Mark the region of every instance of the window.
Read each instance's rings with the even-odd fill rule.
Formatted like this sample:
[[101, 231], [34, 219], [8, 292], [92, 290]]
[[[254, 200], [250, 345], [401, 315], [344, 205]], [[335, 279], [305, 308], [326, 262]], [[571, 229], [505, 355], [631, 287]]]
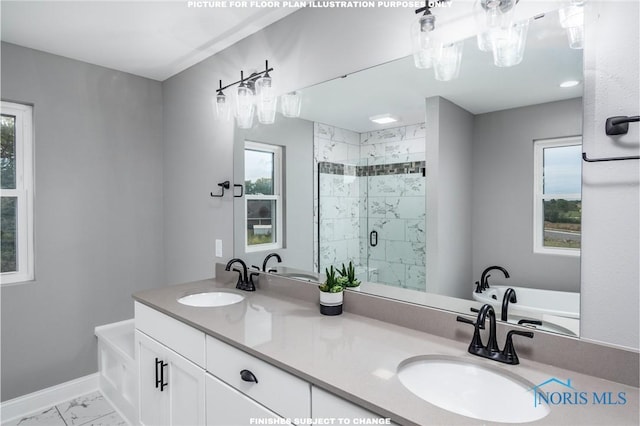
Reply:
[[534, 205], [534, 252], [553, 254], [580, 255], [581, 238], [581, 142], [581, 137], [546, 140], [539, 140], [534, 142], [534, 162], [535, 172]]
[[283, 203], [281, 198], [282, 190], [282, 148], [278, 146], [246, 141], [245, 146], [245, 203], [246, 231], [245, 248], [247, 252], [282, 248]]
[[3, 285], [25, 281], [33, 280], [34, 276], [33, 233], [33, 150], [32, 127], [32, 107], [2, 101], [1, 112], [0, 193], [0, 226], [1, 280]]

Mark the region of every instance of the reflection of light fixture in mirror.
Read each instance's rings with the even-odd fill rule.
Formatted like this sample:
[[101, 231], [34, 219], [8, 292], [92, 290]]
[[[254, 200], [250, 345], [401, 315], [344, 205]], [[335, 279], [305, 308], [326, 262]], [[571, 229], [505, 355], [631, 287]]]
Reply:
[[431, 45], [432, 42], [430, 36], [435, 27], [435, 16], [431, 14], [428, 3], [425, 1], [425, 6], [415, 11], [416, 13], [425, 12], [418, 20], [413, 22], [411, 29], [412, 47], [415, 66], [421, 69], [427, 69], [432, 66]]
[[[258, 121], [263, 124], [273, 124], [275, 120], [276, 108], [277, 101], [272, 84], [272, 80], [267, 70], [263, 77], [258, 78], [255, 82], [255, 92], [257, 108]], [[266, 64], [266, 68], [268, 71], [268, 61]]]
[[382, 114], [369, 117], [369, 120], [375, 123], [380, 124], [388, 124], [399, 121], [398, 117], [392, 115], [388, 113], [384, 114]]
[[529, 21], [525, 20], [516, 23], [506, 28], [502, 28], [496, 31], [493, 40], [493, 50], [494, 64], [499, 67], [509, 67], [519, 64], [523, 60]]
[[559, 17], [561, 26], [566, 29], [569, 40], [569, 46], [573, 49], [582, 49], [584, 42], [584, 0], [571, 0], [570, 5], [559, 10]]
[[559, 86], [562, 88], [568, 88], [577, 86], [581, 82], [574, 80], [569, 80], [562, 82]]
[[215, 102], [215, 116], [216, 120], [221, 121], [228, 121], [230, 118], [230, 110], [231, 112], [230, 104], [226, 96], [222, 90], [222, 79], [219, 82], [220, 89], [218, 89]]
[[481, 51], [490, 52], [493, 50], [493, 40], [496, 30], [505, 27], [509, 27], [512, 21], [514, 6], [520, 0], [477, 0], [474, 8], [474, 12], [478, 28], [477, 41], [478, 47]]
[[245, 83], [242, 70], [241, 73], [241, 80], [239, 87], [237, 88], [236, 105], [236, 118], [238, 127], [244, 129], [252, 128], [253, 122], [254, 96], [252, 89]]
[[300, 92], [294, 91], [289, 93], [281, 95], [281, 108], [283, 116], [291, 118], [296, 118], [300, 116], [301, 108], [301, 99]]
[[458, 77], [460, 70], [463, 45], [463, 41], [459, 41], [455, 43], [439, 44], [434, 49], [434, 71], [435, 79], [441, 81], [449, 81]]

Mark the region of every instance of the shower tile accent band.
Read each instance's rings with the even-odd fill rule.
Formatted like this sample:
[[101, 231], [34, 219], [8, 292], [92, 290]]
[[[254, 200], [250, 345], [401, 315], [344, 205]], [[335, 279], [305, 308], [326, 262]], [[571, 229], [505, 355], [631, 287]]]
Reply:
[[372, 176], [393, 175], [404, 174], [423, 173], [425, 166], [425, 161], [416, 161], [412, 162], [407, 162], [390, 164], [370, 165], [357, 166], [353, 165], [346, 165], [341, 163], [323, 162], [318, 162], [318, 169], [319, 173], [339, 175], [358, 176]]

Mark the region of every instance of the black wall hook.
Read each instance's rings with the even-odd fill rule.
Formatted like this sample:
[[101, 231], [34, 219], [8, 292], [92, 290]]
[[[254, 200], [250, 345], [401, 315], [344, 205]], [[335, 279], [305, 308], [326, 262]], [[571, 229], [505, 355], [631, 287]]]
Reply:
[[238, 195], [235, 194], [235, 190], [234, 192], [234, 196], [235, 198], [239, 198], [243, 197], [244, 193], [244, 186], [240, 184], [233, 184], [234, 188], [239, 187], [240, 189], [240, 194]]
[[224, 190], [230, 188], [230, 183], [229, 181], [225, 181], [217, 185], [221, 187], [221, 193], [218, 195], [217, 195], [212, 192], [210, 193], [211, 197], [223, 197], [224, 195]]
[[640, 116], [615, 116], [607, 118], [605, 126], [605, 130], [607, 135], [618, 135], [627, 134], [630, 121], [631, 122], [636, 122], [640, 121]]

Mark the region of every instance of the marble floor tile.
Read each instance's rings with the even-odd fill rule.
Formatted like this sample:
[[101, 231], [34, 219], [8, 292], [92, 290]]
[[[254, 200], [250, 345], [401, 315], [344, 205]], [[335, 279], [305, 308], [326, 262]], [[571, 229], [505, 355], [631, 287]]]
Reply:
[[3, 426], [66, 426], [66, 424], [56, 408], [52, 406], [51, 408], [20, 418], [1, 424]]
[[102, 395], [99, 391], [91, 393], [72, 400], [33, 414], [7, 422], [3, 422], [1, 426], [127, 426], [127, 422], [122, 418]]
[[56, 406], [67, 426], [78, 426], [88, 424], [93, 424], [92, 422], [106, 415], [114, 412], [113, 408], [103, 396], [98, 392], [94, 392]]

